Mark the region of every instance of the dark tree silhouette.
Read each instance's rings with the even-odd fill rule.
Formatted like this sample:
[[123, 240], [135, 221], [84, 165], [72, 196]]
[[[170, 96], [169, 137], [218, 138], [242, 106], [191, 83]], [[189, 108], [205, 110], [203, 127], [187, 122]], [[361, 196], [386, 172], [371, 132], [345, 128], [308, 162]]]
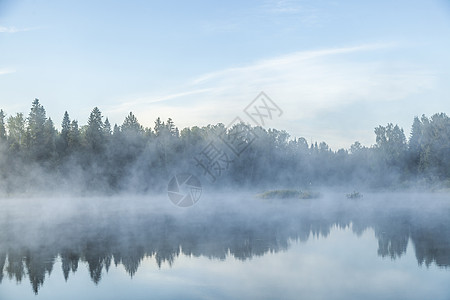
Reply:
[[[25, 186], [28, 190], [44, 188], [46, 180], [62, 186], [72, 185], [75, 178], [80, 189], [87, 192], [92, 191], [115, 192], [125, 188], [139, 192], [163, 189], [172, 173], [187, 170], [205, 178], [237, 186], [267, 186], [276, 188], [280, 186], [299, 188], [315, 186], [337, 186], [348, 185], [363, 188], [396, 188], [400, 186], [450, 186], [450, 118], [443, 113], [414, 118], [409, 141], [405, 136], [403, 129], [392, 123], [375, 128], [375, 144], [367, 148], [357, 141], [347, 149], [332, 150], [325, 141], [308, 143], [305, 138], [292, 137], [285, 131], [240, 123], [226, 129], [222, 123], [201, 127], [195, 126], [179, 131], [171, 117], [165, 123], [157, 117], [153, 128], [144, 128], [131, 111], [120, 126], [115, 124], [112, 130], [108, 117], [104, 121], [100, 110], [96, 107], [92, 110], [86, 125], [79, 127], [77, 120], [70, 120], [68, 112], [64, 114], [60, 131], [56, 130], [51, 119], [46, 117], [45, 108], [35, 98], [27, 120], [21, 113], [7, 117], [0, 109], [0, 141], [6, 142], [5, 146], [0, 148], [4, 159], [8, 161], [8, 170], [2, 169], [0, 177], [4, 179], [0, 191], [11, 193]], [[42, 174], [38, 180], [27, 172], [37, 168], [33, 174]], [[203, 160], [200, 165], [199, 154]]]

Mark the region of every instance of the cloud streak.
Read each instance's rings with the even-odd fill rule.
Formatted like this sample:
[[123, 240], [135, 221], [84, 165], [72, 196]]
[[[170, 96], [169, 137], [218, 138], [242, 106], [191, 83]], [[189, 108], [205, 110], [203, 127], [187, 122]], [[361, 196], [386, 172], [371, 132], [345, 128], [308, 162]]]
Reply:
[[14, 73], [17, 71], [13, 69], [0, 69], [0, 75], [4, 75]]
[[289, 0], [272, 0], [270, 1], [266, 1], [264, 5], [263, 6], [266, 10], [273, 13], [286, 14], [296, 14], [301, 12], [305, 10], [304, 9], [302, 5], [300, 5], [299, 1]]
[[[339, 124], [328, 124], [319, 119], [326, 113], [341, 112], [343, 107], [355, 105], [386, 102], [393, 103], [424, 91], [432, 89], [436, 80], [435, 75], [423, 67], [409, 63], [401, 63], [384, 59], [386, 51], [394, 51], [398, 46], [394, 44], [371, 44], [311, 51], [302, 51], [258, 61], [245, 66], [220, 70], [194, 78], [178, 90], [172, 91], [165, 96], [150, 96], [143, 99], [127, 100], [129, 110], [139, 111], [138, 116], [143, 120], [154, 120], [157, 116], [173, 118], [180, 127], [222, 122], [226, 124], [237, 116], [245, 117], [242, 111], [260, 91], [265, 91], [285, 112], [282, 118], [273, 122], [269, 126], [288, 130], [292, 135], [308, 137], [308, 133], [314, 133], [314, 138], [321, 140], [331, 140], [335, 142], [332, 146], [345, 146], [339, 140], [349, 143], [349, 139], [356, 140], [361, 133], [361, 129], [339, 128]], [[121, 104], [110, 110], [119, 113]], [[377, 55], [378, 51], [383, 51], [383, 55]]]
[[169, 94], [158, 96], [145, 96], [129, 99], [121, 99], [121, 104], [115, 106], [108, 109], [107, 112], [111, 113], [127, 111], [132, 110], [139, 106], [157, 103], [184, 97], [205, 93], [211, 90], [209, 89], [195, 89], [197, 90], [192, 90]]
[[34, 30], [37, 28], [17, 28], [13, 26], [10, 27], [0, 26], [0, 33], [13, 33], [24, 32]]
[[262, 12], [269, 16], [288, 17], [292, 16], [297, 18], [300, 23], [308, 27], [313, 26], [320, 24], [324, 17], [324, 12], [310, 6], [305, 5], [305, 2], [297, 0], [271, 0], [265, 1], [261, 8]]
[[393, 44], [370, 44], [368, 45], [364, 45], [341, 48], [335, 48], [311, 51], [301, 51], [277, 57], [269, 59], [262, 60], [245, 67], [231, 68], [203, 75], [193, 80], [191, 84], [196, 85], [209, 80], [222, 76], [226, 76], [227, 74], [236, 73], [253, 72], [261, 70], [278, 69], [296, 64], [317, 58], [334, 55], [343, 54], [347, 54], [356, 52], [367, 51], [389, 48], [393, 46]]

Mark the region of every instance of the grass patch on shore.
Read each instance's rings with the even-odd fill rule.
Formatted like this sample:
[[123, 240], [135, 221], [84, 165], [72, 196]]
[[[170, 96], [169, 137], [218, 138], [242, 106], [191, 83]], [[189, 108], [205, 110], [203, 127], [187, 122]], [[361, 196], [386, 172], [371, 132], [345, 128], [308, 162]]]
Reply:
[[363, 197], [364, 196], [360, 193], [356, 191], [351, 192], [353, 193], [347, 194], [346, 193], [346, 197], [349, 199], [359, 199]]
[[263, 193], [256, 195], [257, 198], [264, 199], [313, 199], [318, 198], [320, 197], [320, 193], [309, 191], [294, 190], [290, 190], [286, 189], [287, 190], [275, 190], [267, 191]]

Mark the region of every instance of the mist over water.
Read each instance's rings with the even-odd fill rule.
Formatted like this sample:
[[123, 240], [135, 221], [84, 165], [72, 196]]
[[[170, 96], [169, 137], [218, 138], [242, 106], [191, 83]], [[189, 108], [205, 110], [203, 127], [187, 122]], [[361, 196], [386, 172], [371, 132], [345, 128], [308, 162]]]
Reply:
[[157, 299], [334, 299], [450, 300], [450, 86], [448, 82], [450, 38], [450, 7], [441, 0], [419, 1], [356, 1], [269, 0], [259, 1], [0, 1], [0, 300]]
[[[213, 264], [231, 264], [228, 260], [233, 259], [251, 264], [258, 257], [274, 261], [284, 253], [292, 253], [294, 261], [302, 260], [302, 254], [296, 252], [317, 239], [335, 241], [334, 235], [340, 235], [336, 231], [351, 232], [355, 238], [348, 245], [348, 255], [358, 255], [350, 259], [356, 264], [364, 263], [357, 258], [372, 253], [378, 257], [371, 268], [375, 269], [387, 259], [392, 262], [386, 268], [400, 269], [404, 255], [415, 256], [415, 264], [409, 267], [434, 274], [435, 270], [445, 270], [439, 276], [450, 277], [450, 200], [447, 194], [437, 193], [387, 193], [365, 194], [363, 199], [347, 199], [344, 194], [327, 192], [319, 199], [279, 199], [267, 200], [256, 198], [254, 192], [206, 193], [200, 202], [189, 208], [180, 208], [172, 204], [165, 195], [69, 198], [18, 198], [2, 199], [0, 217], [0, 266], [3, 270], [0, 288], [0, 296], [3, 285], [16, 281], [20, 285], [29, 285], [29, 297], [40, 291], [52, 277], [63, 276], [68, 283], [80, 272], [90, 277], [92, 285], [99, 285], [117, 272], [115, 266], [122, 266], [132, 279], [142, 266], [146, 270], [147, 261], [153, 261], [160, 271], [155, 271], [154, 276], [163, 276], [167, 269], [177, 272], [179, 259], [182, 267], [186, 261], [193, 261], [191, 272], [202, 272], [207, 270], [205, 265], [194, 264], [195, 260], [205, 258]], [[378, 241], [365, 253], [358, 253], [353, 250], [366, 243], [367, 236]], [[134, 287], [138, 287], [139, 279], [124, 282], [122, 288], [133, 294]], [[312, 272], [321, 265], [312, 261], [308, 268], [298, 273]], [[329, 258], [342, 256], [339, 252], [334, 253], [332, 244], [325, 247], [331, 253]], [[273, 272], [270, 266], [260, 266], [262, 272]], [[324, 279], [320, 284], [321, 288], [330, 284], [323, 273]], [[280, 297], [292, 297], [291, 290], [286, 290]], [[442, 286], [444, 295], [450, 295], [450, 291]], [[274, 288], [282, 283], [271, 282]], [[71, 295], [76, 296], [80, 293], [72, 290]], [[222, 276], [234, 276], [231, 268], [230, 273]], [[352, 284], [350, 274], [347, 284]], [[219, 292], [226, 293], [218, 285]], [[61, 270], [54, 270], [55, 265]], [[349, 268], [348, 272], [356, 271]]]

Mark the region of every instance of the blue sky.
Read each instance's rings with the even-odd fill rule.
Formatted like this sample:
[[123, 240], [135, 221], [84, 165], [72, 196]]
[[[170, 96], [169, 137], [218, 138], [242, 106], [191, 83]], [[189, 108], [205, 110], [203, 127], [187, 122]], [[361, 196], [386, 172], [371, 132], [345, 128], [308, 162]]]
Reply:
[[227, 124], [237, 116], [245, 119], [244, 109], [261, 90], [267, 93], [283, 110], [283, 116], [269, 122], [268, 126], [286, 130], [294, 137], [304, 137], [309, 141], [327, 141], [332, 148], [349, 147], [356, 139], [368, 146], [375, 142], [373, 130], [377, 125], [393, 122], [402, 126], [408, 135], [414, 115], [450, 112], [450, 2], [445, 0], [335, 1], [40, 1], [0, 1], [0, 107], [9, 115], [18, 112], [28, 113], [32, 100], [38, 97], [58, 127], [65, 110], [81, 124], [85, 124], [92, 108], [96, 106], [114, 123], [121, 123], [129, 111], [133, 111], [144, 126], [152, 126], [157, 117], [172, 118], [179, 127], [221, 122]]

